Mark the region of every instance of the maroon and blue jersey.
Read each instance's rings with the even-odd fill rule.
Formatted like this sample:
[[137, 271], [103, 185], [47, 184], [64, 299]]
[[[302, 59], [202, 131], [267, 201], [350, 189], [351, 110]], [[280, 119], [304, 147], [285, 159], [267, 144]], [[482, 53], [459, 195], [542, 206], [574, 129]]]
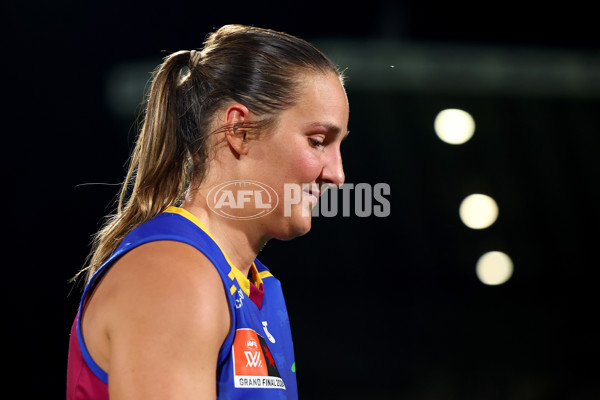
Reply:
[[88, 294], [114, 262], [129, 251], [145, 243], [162, 240], [178, 241], [191, 245], [204, 254], [212, 263], [220, 274], [227, 295], [232, 321], [232, 327], [219, 351], [217, 369], [217, 399], [261, 399], [298, 399], [297, 392], [293, 346], [286, 306], [279, 281], [257, 259], [253, 264], [248, 278], [232, 264], [200, 221], [192, 214], [181, 208], [169, 207], [165, 212], [135, 229], [125, 237], [117, 249], [94, 275], [84, 290], [77, 315], [71, 333], [67, 377], [67, 400], [91, 400], [108, 399], [108, 374], [97, 365], [86, 348], [81, 328], [81, 314]]

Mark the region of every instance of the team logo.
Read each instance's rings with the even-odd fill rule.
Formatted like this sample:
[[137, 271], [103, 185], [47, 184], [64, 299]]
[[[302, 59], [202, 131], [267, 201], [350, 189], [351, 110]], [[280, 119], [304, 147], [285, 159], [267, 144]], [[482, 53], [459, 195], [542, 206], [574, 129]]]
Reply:
[[264, 388], [281, 389], [286, 390], [285, 385], [280, 375], [273, 357], [264, 338], [251, 329], [238, 329], [235, 336], [232, 350], [234, 365], [234, 386], [237, 388]]

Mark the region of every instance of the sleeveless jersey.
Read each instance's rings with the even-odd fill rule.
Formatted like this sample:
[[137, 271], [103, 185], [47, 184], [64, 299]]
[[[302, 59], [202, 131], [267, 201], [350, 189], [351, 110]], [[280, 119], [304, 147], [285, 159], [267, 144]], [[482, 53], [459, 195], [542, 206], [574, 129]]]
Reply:
[[169, 207], [166, 211], [148, 222], [139, 226], [126, 236], [116, 250], [94, 275], [84, 290], [71, 332], [67, 373], [67, 400], [93, 400], [108, 399], [108, 374], [96, 364], [87, 350], [81, 330], [81, 315], [88, 293], [116, 260], [135, 247], [152, 241], [167, 240], [182, 242], [193, 246], [207, 257], [219, 272], [227, 295], [232, 321], [232, 328], [219, 351], [217, 368], [217, 399], [292, 399], [298, 399], [296, 381], [294, 355], [287, 311], [280, 283], [257, 259], [251, 267], [252, 282], [232, 264], [199, 220], [183, 208]]

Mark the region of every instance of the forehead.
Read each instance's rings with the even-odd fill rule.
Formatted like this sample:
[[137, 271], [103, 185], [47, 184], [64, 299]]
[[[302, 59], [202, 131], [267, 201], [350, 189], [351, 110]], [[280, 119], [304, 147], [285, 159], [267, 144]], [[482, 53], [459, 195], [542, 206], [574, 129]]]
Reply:
[[301, 87], [297, 101], [295, 105], [283, 113], [282, 117], [296, 120], [295, 122], [314, 128], [320, 127], [327, 128], [337, 127], [340, 131], [346, 131], [348, 122], [349, 108], [347, 97], [339, 78], [335, 73], [331, 72], [326, 74], [320, 73], [309, 74], [301, 76]]

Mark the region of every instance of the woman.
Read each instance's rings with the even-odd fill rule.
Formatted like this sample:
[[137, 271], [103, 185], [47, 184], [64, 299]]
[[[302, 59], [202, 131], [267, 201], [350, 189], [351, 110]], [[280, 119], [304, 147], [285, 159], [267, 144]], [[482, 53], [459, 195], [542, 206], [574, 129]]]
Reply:
[[[230, 24], [209, 35], [202, 50], [171, 53], [157, 69], [149, 93], [144, 120], [121, 193], [118, 211], [97, 235], [89, 266], [84, 269], [88, 281], [72, 331], [69, 352], [67, 399], [202, 399], [206, 398], [243, 399], [297, 398], [294, 357], [288, 319], [280, 284], [255, 257], [270, 238], [285, 240], [307, 233], [311, 228], [310, 209], [326, 186], [343, 184], [344, 176], [339, 146], [347, 131], [349, 108], [340, 73], [329, 59], [307, 42], [281, 32]], [[217, 193], [249, 186], [272, 189], [271, 210], [256, 216], [255, 208], [264, 206], [265, 197], [253, 203], [243, 196], [257, 192], [245, 191], [233, 214], [222, 213]], [[286, 184], [304, 188], [301, 201], [286, 205]]]

